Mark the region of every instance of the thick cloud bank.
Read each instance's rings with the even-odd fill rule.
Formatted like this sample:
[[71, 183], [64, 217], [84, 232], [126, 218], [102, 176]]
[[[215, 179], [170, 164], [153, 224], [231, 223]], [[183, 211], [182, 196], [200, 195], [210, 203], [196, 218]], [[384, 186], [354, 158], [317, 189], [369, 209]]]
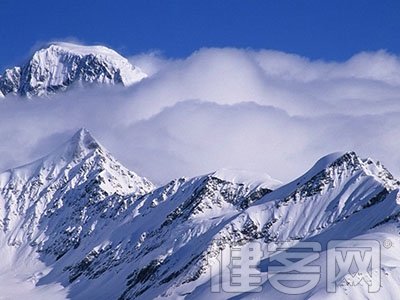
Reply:
[[331, 152], [354, 150], [362, 156], [381, 160], [392, 173], [400, 175], [400, 70], [400, 58], [384, 51], [357, 54], [346, 62], [311, 61], [300, 56], [273, 51], [259, 51], [232, 49], [201, 49], [186, 59], [168, 60], [154, 52], [133, 57], [131, 61], [152, 76], [129, 88], [75, 90], [47, 99], [25, 100], [11, 97], [0, 101], [0, 158], [0, 170], [25, 163], [44, 155], [69, 137], [78, 128], [85, 127], [126, 166], [157, 183], [163, 183], [175, 177], [200, 175], [221, 168], [236, 168], [269, 173], [273, 177], [286, 182], [303, 172], [322, 156]]

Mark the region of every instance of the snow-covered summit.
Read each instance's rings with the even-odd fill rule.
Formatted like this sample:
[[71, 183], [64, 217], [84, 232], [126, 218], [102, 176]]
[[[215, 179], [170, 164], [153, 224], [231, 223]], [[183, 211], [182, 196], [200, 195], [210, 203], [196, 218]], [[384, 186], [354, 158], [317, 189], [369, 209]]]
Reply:
[[86, 128], [81, 128], [66, 142], [62, 145], [50, 155], [54, 156], [57, 155], [66, 161], [74, 160], [82, 158], [86, 156], [91, 152], [95, 151], [96, 149], [103, 152], [107, 152], [106, 151], [89, 132]]
[[[73, 53], [77, 55], [83, 55], [91, 54], [101, 56], [107, 58], [108, 57], [112, 59], [118, 60], [121, 56], [115, 51], [111, 49], [104, 46], [98, 45], [92, 46], [88, 46], [76, 44], [65, 42], [55, 42], [50, 44], [48, 48], [54, 51], [67, 52]], [[41, 51], [46, 51], [46, 48]]]
[[[12, 194], [17, 198], [28, 193], [30, 198], [40, 196], [44, 194], [47, 196], [57, 191], [60, 186], [66, 185], [65, 189], [69, 189], [81, 184], [85, 184], [89, 179], [94, 180], [99, 189], [107, 191], [107, 194], [115, 193], [121, 195], [129, 194], [133, 193], [139, 196], [149, 192], [154, 189], [154, 185], [148, 180], [137, 175], [123, 166], [102, 146], [91, 135], [86, 129], [83, 128], [74, 134], [72, 138], [46, 156], [39, 159], [31, 163], [3, 172], [0, 176], [0, 187], [5, 191], [13, 190]], [[29, 202], [29, 198], [24, 200]], [[31, 205], [27, 202], [27, 206]]]
[[293, 193], [297, 190], [302, 189], [308, 193], [313, 193], [331, 185], [336, 185], [338, 180], [343, 177], [351, 177], [357, 172], [370, 177], [382, 184], [390, 191], [400, 187], [400, 182], [392, 176], [388, 170], [379, 162], [375, 162], [369, 158], [364, 159], [358, 156], [355, 152], [350, 151], [348, 152], [340, 152], [332, 153], [321, 158], [305, 173], [291, 182], [278, 189], [275, 193], [282, 194], [288, 194]]
[[115, 51], [103, 46], [86, 46], [69, 43], [57, 42], [49, 45], [35, 52], [26, 64], [20, 67], [15, 67], [11, 69], [7, 69], [0, 78], [0, 91], [3, 96], [11, 93], [30, 97], [33, 96], [41, 96], [51, 94], [61, 90], [66, 90], [72, 83], [89, 84], [122, 84], [127, 87], [139, 81], [148, 76], [139, 69], [138, 67], [132, 66], [130, 62]]

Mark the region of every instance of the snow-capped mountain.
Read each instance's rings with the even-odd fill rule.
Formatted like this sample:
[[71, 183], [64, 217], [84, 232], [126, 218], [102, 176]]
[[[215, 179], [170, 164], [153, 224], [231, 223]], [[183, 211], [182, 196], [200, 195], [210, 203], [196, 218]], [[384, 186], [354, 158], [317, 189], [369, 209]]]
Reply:
[[[399, 182], [380, 164], [370, 159], [362, 159], [354, 153], [333, 154], [323, 158], [305, 174], [289, 184], [283, 185], [265, 175], [262, 180], [246, 171], [223, 170], [190, 179], [180, 178], [156, 189], [149, 181], [122, 167], [86, 130], [80, 130], [70, 141], [46, 157], [30, 164], [0, 174], [0, 252], [4, 258], [0, 265], [1, 273], [13, 278], [13, 282], [5, 281], [5, 288], [0, 284], [4, 296], [11, 298], [16, 295], [9, 286], [18, 286], [19, 296], [29, 293], [30, 298], [47, 296], [52, 299], [184, 299], [211, 299], [243, 298], [258, 299], [271, 298], [320, 299], [329, 296], [324, 290], [325, 278], [310, 293], [295, 295], [280, 294], [268, 282], [268, 254], [263, 258], [259, 267], [263, 290], [258, 293], [225, 291], [215, 286], [225, 282], [213, 271], [220, 263], [219, 254], [233, 247], [249, 255], [252, 243], [258, 242], [267, 254], [267, 247], [285, 242], [294, 245], [301, 241], [318, 241], [326, 247], [327, 241], [334, 239], [357, 239], [362, 236], [381, 241], [391, 239], [391, 247], [382, 252], [382, 288], [372, 298], [363, 286], [340, 288], [334, 296], [345, 299], [349, 294], [366, 298], [387, 299], [399, 292], [400, 260], [398, 256], [400, 245], [399, 227], [400, 209]], [[326, 254], [327, 248], [322, 248], [321, 257]]]
[[[39, 249], [44, 246], [44, 240], [49, 239], [48, 235], [42, 237], [37, 227], [40, 220], [44, 217], [51, 223], [56, 220], [50, 216], [59, 215], [60, 211], [67, 210], [68, 214], [63, 214], [63, 227], [69, 228], [67, 237], [63, 237], [63, 232], [52, 232], [55, 238], [68, 240], [67, 245], [62, 245], [60, 249], [44, 247], [44, 251], [51, 252], [59, 256], [65, 254], [74, 244], [80, 242], [80, 235], [89, 233], [82, 231], [81, 225], [94, 217], [93, 208], [98, 214], [107, 215], [117, 215], [120, 210], [124, 210], [124, 203], [116, 203], [116, 197], [129, 194], [131, 198], [143, 196], [155, 188], [148, 180], [130, 171], [118, 163], [85, 129], [81, 129], [65, 144], [47, 156], [27, 165], [3, 172], [0, 176], [1, 195], [4, 200], [0, 228], [9, 235], [7, 243], [11, 245], [20, 245], [26, 242], [37, 245]], [[61, 230], [60, 224], [55, 224], [58, 226], [50, 227], [46, 226], [46, 232], [51, 233], [47, 230]], [[94, 231], [95, 225], [93, 226], [86, 231]]]
[[[18, 261], [42, 261], [46, 262], [57, 261], [77, 248], [85, 241], [85, 237], [96, 235], [107, 226], [109, 218], [116, 218], [125, 211], [128, 204], [121, 196], [129, 194], [130, 201], [140, 197], [153, 190], [154, 186], [147, 180], [130, 171], [117, 162], [85, 129], [81, 129], [66, 143], [47, 156], [34, 162], [18, 168], [8, 170], [0, 174], [0, 226], [2, 233], [0, 237], [1, 251], [6, 253], [10, 260], [4, 259], [2, 264], [2, 269], [14, 268], [12, 256]], [[32, 274], [43, 273], [42, 269], [37, 270], [34, 263]], [[23, 275], [28, 270], [23, 269]]]
[[67, 89], [72, 84], [121, 84], [128, 86], [133, 84], [148, 76], [137, 67], [132, 66], [130, 62], [113, 50], [103, 46], [85, 46], [68, 43], [57, 42], [35, 52], [28, 62], [21, 66], [17, 66], [11, 69], [7, 69], [0, 78], [0, 95], [17, 94], [24, 96], [41, 96], [50, 94]]

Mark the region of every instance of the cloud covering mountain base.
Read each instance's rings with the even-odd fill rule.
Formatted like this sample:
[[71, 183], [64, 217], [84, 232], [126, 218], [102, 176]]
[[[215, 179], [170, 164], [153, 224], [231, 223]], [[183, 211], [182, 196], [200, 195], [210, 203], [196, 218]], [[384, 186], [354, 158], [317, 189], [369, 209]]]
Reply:
[[384, 51], [357, 54], [345, 62], [312, 61], [296, 55], [266, 50], [225, 49], [201, 49], [182, 61], [166, 59], [156, 53], [141, 54], [130, 59], [150, 77], [129, 88], [105, 88], [77, 89], [46, 99], [23, 99], [11, 97], [0, 100], [0, 118], [3, 124], [0, 128], [0, 169], [5, 169], [41, 156], [68, 138], [77, 128], [86, 127], [123, 163], [131, 169], [159, 184], [164, 183], [175, 177], [202, 174], [221, 168], [236, 168], [269, 173], [272, 177], [286, 181], [300, 174], [317, 158], [335, 151], [356, 150], [360, 155], [378, 158], [396, 175], [400, 174], [399, 140], [397, 131], [400, 126], [400, 59]]

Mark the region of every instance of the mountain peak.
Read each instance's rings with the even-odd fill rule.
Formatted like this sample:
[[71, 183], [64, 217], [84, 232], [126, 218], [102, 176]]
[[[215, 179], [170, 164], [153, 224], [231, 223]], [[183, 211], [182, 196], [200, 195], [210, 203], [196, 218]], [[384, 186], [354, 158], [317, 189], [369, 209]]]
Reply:
[[50, 158], [55, 156], [59, 157], [63, 160], [67, 161], [76, 160], [80, 160], [84, 157], [93, 152], [97, 150], [103, 150], [100, 152], [106, 152], [106, 151], [89, 132], [86, 128], [81, 128], [66, 142], [60, 147], [49, 155]]
[[340, 166], [344, 162], [348, 160], [354, 161], [359, 159], [356, 153], [352, 151], [347, 152], [336, 152], [326, 155], [321, 158], [304, 174], [290, 183], [286, 185], [286, 189], [288, 188], [292, 188], [296, 189], [300, 185], [310, 180], [319, 173], [323, 172], [332, 167], [336, 167]]
[[91, 55], [95, 56], [102, 57], [109, 60], [126, 60], [122, 56], [115, 51], [111, 49], [104, 46], [99, 45], [89, 46], [64, 42], [54, 42], [48, 44], [44, 47], [35, 52], [34, 56], [43, 53], [53, 53], [58, 54], [67, 53], [76, 55], [81, 56]]
[[360, 173], [372, 177], [379, 182], [388, 187], [388, 190], [392, 190], [399, 185], [393, 177], [379, 162], [376, 163], [370, 159], [362, 159], [353, 151], [349, 151], [347, 152], [336, 152], [325, 156], [318, 160], [306, 173], [289, 183], [278, 189], [277, 193], [281, 195], [293, 193], [301, 189], [318, 191], [324, 186], [331, 182], [335, 181], [342, 176], [351, 178], [354, 173]]
[[75, 165], [80, 163], [90, 156], [100, 156], [109, 157], [112, 161], [116, 161], [97, 141], [89, 132], [86, 128], [81, 128], [68, 140], [47, 155], [30, 163], [8, 170], [9, 174], [13, 174], [19, 177], [27, 178], [44, 170], [52, 170], [57, 172], [69, 165]]
[[50, 43], [45, 47], [40, 49], [34, 53], [27, 63], [20, 67], [16, 67], [6, 70], [0, 78], [0, 93], [5, 96], [11, 93], [29, 97], [34, 96], [43, 96], [66, 90], [72, 83], [89, 84], [100, 84], [111, 85], [120, 84], [128, 86], [138, 82], [148, 76], [138, 68], [134, 66], [125, 58], [115, 51], [104, 46], [86, 46], [62, 42]]
[[347, 159], [353, 158], [353, 161], [357, 156], [356, 152], [350, 151], [348, 152], [335, 152], [322, 157], [317, 161], [314, 165], [305, 175], [313, 175], [330, 167], [330, 166], [339, 165], [344, 161], [349, 160]]
[[81, 128], [67, 141], [49, 154], [31, 163], [0, 173], [0, 191], [2, 186], [18, 186], [21, 193], [25, 193], [26, 187], [33, 188], [31, 193], [39, 196], [41, 192], [50, 188], [52, 193], [59, 189], [53, 186], [61, 186], [68, 185], [70, 188], [84, 183], [91, 184], [111, 195], [115, 193], [121, 195], [133, 193], [135, 195], [142, 195], [150, 191], [154, 188], [153, 184], [146, 179], [129, 170], [119, 163], [106, 149], [102, 147], [92, 135], [85, 128]]
[[71, 138], [69, 143], [78, 146], [85, 149], [92, 150], [97, 148], [101, 148], [101, 146], [97, 141], [90, 133], [86, 128], [80, 128]]

